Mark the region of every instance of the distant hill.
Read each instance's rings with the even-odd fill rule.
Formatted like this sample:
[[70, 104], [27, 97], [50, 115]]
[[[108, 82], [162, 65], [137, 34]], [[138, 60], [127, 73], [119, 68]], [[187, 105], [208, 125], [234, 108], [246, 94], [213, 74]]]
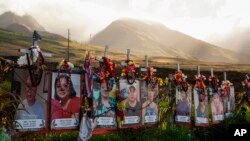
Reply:
[[240, 63], [249, 63], [249, 56], [224, 49], [200, 40], [194, 38], [177, 31], [172, 30], [161, 24], [153, 22], [148, 21], [144, 21], [126, 18], [120, 19], [113, 22], [103, 30], [97, 34], [91, 39], [90, 44], [97, 45], [108, 45], [111, 49], [118, 50], [122, 50], [125, 52], [127, 48], [130, 48], [132, 53], [143, 55], [147, 54], [147, 55], [155, 57], [170, 57], [186, 59], [191, 60], [196, 60], [212, 62]]
[[33, 17], [29, 15], [19, 16], [12, 12], [8, 12], [10, 11], [6, 12], [1, 15], [0, 16], [0, 28], [5, 29], [9, 31], [16, 32], [21, 34], [25, 36], [32, 36], [33, 31], [36, 30], [40, 32], [38, 33], [44, 37], [57, 40], [67, 40], [66, 38], [62, 36], [57, 34], [51, 33], [45, 30], [45, 28], [40, 25]]
[[26, 25], [15, 23], [12, 24], [5, 28], [6, 29], [10, 31], [17, 32], [21, 33], [25, 35], [31, 35], [32, 34], [32, 30], [28, 27]]
[[[194, 70], [198, 64], [200, 65], [202, 70], [210, 70], [211, 66], [216, 70], [234, 70], [238, 71], [249, 72], [250, 68], [250, 65], [246, 65], [236, 64], [236, 65], [224, 63], [216, 63], [200, 61], [196, 59], [192, 60], [193, 59], [185, 59], [170, 57], [155, 57], [149, 56], [149, 64], [156, 67], [167, 68], [165, 67], [172, 68], [176, 68], [177, 63], [181, 64], [181, 68], [184, 69], [184, 68]], [[14, 58], [23, 55], [17, 49], [24, 48], [30, 48], [32, 43], [31, 36], [27, 36], [20, 33], [8, 31], [0, 28], [0, 57]], [[49, 66], [53, 65], [54, 66], [58, 64], [62, 59], [66, 57], [66, 50], [68, 45], [67, 40], [52, 39], [52, 38], [44, 36], [39, 32], [42, 36], [42, 40], [38, 43], [42, 51], [49, 52], [53, 54], [52, 58], [45, 57], [45, 60], [49, 63], [45, 64]], [[77, 65], [82, 65], [85, 57], [86, 50], [91, 50], [93, 58], [95, 57], [99, 57], [103, 56], [104, 51], [104, 47], [102, 46], [86, 45], [80, 44], [76, 42], [70, 42], [70, 61]], [[126, 55], [124, 50], [118, 51], [110, 48], [107, 56], [116, 61], [119, 67], [120, 62], [125, 60]], [[144, 59], [144, 55], [139, 55], [132, 52], [131, 57], [136, 63], [143, 67], [145, 64]], [[94, 64], [97, 68], [98, 62], [93, 59]]]
[[6, 12], [1, 15], [0, 16], [0, 28], [6, 29], [8, 27], [13, 24], [19, 24], [23, 25], [29, 29], [30, 30], [46, 31], [45, 28], [40, 25], [32, 16], [28, 15], [27, 14], [23, 16], [19, 16], [12, 12], [8, 11], [9, 12]]
[[241, 53], [250, 55], [250, 28], [239, 28], [241, 29], [237, 29], [237, 30], [230, 33], [229, 34], [228, 36], [224, 37], [221, 39], [217, 41], [220, 45], [226, 48], [229, 48], [233, 50], [237, 51]]

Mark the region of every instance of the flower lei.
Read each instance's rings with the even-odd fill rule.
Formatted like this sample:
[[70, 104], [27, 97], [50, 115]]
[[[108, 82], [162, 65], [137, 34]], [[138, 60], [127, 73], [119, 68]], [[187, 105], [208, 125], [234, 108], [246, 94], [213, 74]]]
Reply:
[[144, 73], [143, 81], [144, 80], [152, 79], [154, 74], [153, 70], [155, 69], [152, 67], [148, 67], [147, 69], [147, 73]]
[[68, 60], [63, 59], [59, 64], [60, 65], [58, 65], [60, 69], [62, 68], [66, 70], [70, 70], [74, 68], [74, 65], [70, 62], [66, 61]]
[[151, 84], [154, 89], [155, 87], [158, 83], [158, 78], [154, 76], [154, 71], [153, 73], [154, 69], [153, 67], [148, 67], [147, 69], [147, 73], [144, 74], [143, 80], [146, 80], [148, 86], [148, 84]]
[[209, 79], [208, 79], [211, 86], [213, 90], [214, 91], [218, 91], [219, 83], [219, 79], [215, 76], [210, 76]]
[[69, 72], [69, 78], [71, 75], [71, 71], [74, 67], [74, 65], [66, 60], [64, 59], [59, 63], [58, 68], [58, 77], [60, 74], [61, 70], [65, 70], [68, 74]]
[[206, 79], [207, 78], [203, 75], [202, 75], [198, 74], [200, 75], [195, 75], [195, 78], [196, 82], [194, 87], [198, 89], [199, 94], [203, 94], [205, 91], [206, 86], [205, 86], [204, 82]]
[[123, 67], [122, 70], [121, 75], [122, 77], [126, 77], [126, 76], [128, 69], [132, 70], [134, 73], [136, 69], [135, 64], [132, 60], [128, 60], [126, 61], [128, 65], [128, 66]]
[[183, 88], [185, 92], [188, 88], [188, 84], [186, 80], [187, 76], [183, 73], [181, 72], [183, 71], [175, 71], [174, 77], [174, 81], [177, 86], [182, 85], [182, 90]]
[[102, 83], [106, 82], [106, 79], [110, 79], [115, 77], [116, 67], [114, 62], [110, 59], [106, 57], [103, 57], [103, 62], [100, 61], [99, 64], [100, 68], [101, 68], [99, 72], [97, 74], [98, 80], [99, 78], [100, 83]]
[[181, 72], [183, 71], [175, 71], [174, 78], [174, 83], [175, 81], [176, 85], [180, 85], [182, 81], [187, 83], [186, 80], [187, 76], [183, 73]]
[[83, 67], [84, 72], [85, 72], [84, 74], [85, 86], [87, 97], [91, 97], [93, 89], [93, 81], [92, 77], [93, 79], [92, 70], [92, 64], [91, 59], [89, 51], [86, 55], [85, 60]]
[[230, 84], [231, 84], [229, 80], [225, 80], [227, 81], [223, 81], [221, 87], [221, 96], [223, 97], [227, 95], [228, 97], [230, 95], [230, 91], [229, 93], [230, 88]]
[[243, 87], [245, 87], [247, 91], [250, 91], [250, 83], [246, 78], [246, 80], [241, 82]]

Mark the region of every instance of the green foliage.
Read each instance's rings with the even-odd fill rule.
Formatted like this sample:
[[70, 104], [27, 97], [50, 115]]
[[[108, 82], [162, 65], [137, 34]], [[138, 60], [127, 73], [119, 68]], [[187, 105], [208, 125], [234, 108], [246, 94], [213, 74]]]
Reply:
[[42, 134], [36, 133], [38, 134], [30, 133], [30, 132], [22, 134], [23, 135], [16, 135], [12, 136], [12, 140], [25, 141], [29, 140], [30, 141], [45, 141], [43, 140], [50, 141], [76, 141], [78, 137], [78, 131], [71, 131], [73, 132], [68, 132], [54, 133]]
[[174, 128], [169, 128], [162, 130], [163, 129], [156, 127], [158, 126], [154, 126], [149, 128], [148, 127], [144, 127], [137, 129], [123, 129], [120, 131], [114, 133], [96, 136], [91, 137], [91, 141], [114, 141], [112, 140], [121, 141], [129, 140], [138, 141], [173, 141], [171, 140], [178, 141], [190, 141], [195, 139], [194, 135], [192, 134], [190, 130], [183, 127], [179, 127], [175, 126]]
[[4, 90], [2, 91], [6, 91], [10, 92], [11, 90], [11, 82], [7, 81], [3, 81], [5, 82], [0, 83], [0, 89]]
[[8, 130], [13, 130], [14, 128], [15, 114], [18, 107], [18, 105], [21, 101], [20, 97], [14, 94], [9, 92], [10, 90], [11, 85], [10, 82], [6, 82], [6, 81], [0, 84], [0, 129], [2, 128], [6, 128]]
[[2, 130], [0, 128], [0, 141], [11, 141], [10, 135], [9, 137], [8, 134]]

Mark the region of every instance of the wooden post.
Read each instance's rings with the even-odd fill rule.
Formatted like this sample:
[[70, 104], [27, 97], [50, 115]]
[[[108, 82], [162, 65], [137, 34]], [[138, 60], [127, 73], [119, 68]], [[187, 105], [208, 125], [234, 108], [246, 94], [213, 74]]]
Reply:
[[69, 56], [69, 49], [70, 37], [70, 30], [68, 28], [68, 42], [67, 55], [67, 60], [68, 62], [70, 57]]
[[224, 73], [224, 79], [225, 83], [227, 79], [227, 75], [225, 71]]
[[246, 75], [246, 79], [249, 80], [249, 77], [247, 73]]
[[148, 66], [148, 57], [149, 56], [145, 55], [145, 63], [146, 69]]
[[127, 49], [127, 60], [130, 60], [130, 49]]
[[199, 77], [200, 73], [200, 66], [198, 64], [197, 69], [197, 74]]
[[211, 77], [214, 77], [213, 68], [211, 68]]
[[177, 64], [177, 69], [178, 73], [180, 70], [180, 66], [181, 65]]
[[105, 45], [104, 57], [106, 57], [108, 52], [108, 45]]

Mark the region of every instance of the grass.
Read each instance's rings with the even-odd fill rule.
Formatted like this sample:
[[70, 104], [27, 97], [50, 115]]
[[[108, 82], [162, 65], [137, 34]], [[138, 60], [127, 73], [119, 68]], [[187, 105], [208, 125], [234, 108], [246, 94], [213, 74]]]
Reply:
[[[188, 60], [180, 58], [162, 57], [153, 56], [149, 56], [149, 65], [153, 65], [162, 68], [176, 68], [177, 63], [181, 64], [181, 68], [189, 69], [191, 70], [195, 70], [197, 65], [200, 65], [202, 70], [210, 70], [211, 66], [215, 70], [222, 71], [226, 71], [230, 70], [237, 71], [250, 72], [250, 65], [242, 64], [232, 64], [220, 63], [204, 62], [197, 60]], [[32, 43], [32, 39], [30, 36], [26, 36], [19, 33], [11, 32], [0, 28], [0, 56], [20, 56], [20, 53], [18, 51], [19, 48], [29, 48]], [[39, 45], [43, 51], [50, 52], [53, 54], [53, 59], [49, 58], [45, 58], [49, 62], [58, 62], [62, 60], [62, 59], [66, 57], [66, 51], [68, 44], [67, 39], [53, 35], [44, 34], [41, 42], [40, 40]], [[97, 56], [103, 56], [104, 47], [92, 45], [81, 44], [72, 40], [70, 43], [70, 58], [71, 62], [75, 63], [84, 61], [86, 50], [91, 50], [94, 57]], [[126, 59], [126, 49], [123, 51], [113, 49], [109, 51], [108, 56], [114, 60], [119, 62]], [[131, 51], [131, 57], [135, 62], [141, 66], [145, 66], [144, 56], [140, 54], [137, 54]]]

